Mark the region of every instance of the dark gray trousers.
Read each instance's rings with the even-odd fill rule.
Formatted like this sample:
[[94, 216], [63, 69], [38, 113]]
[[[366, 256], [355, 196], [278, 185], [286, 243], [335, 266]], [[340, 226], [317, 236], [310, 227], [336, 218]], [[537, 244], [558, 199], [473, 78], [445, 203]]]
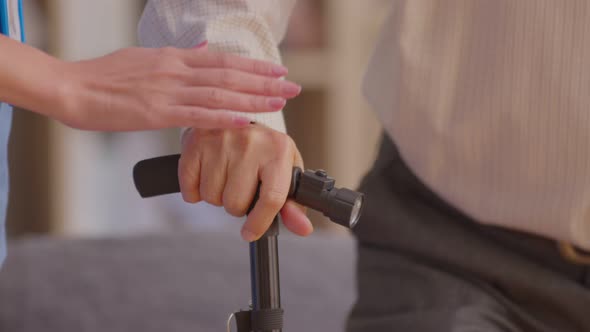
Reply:
[[384, 138], [376, 164], [363, 181], [360, 190], [367, 194], [364, 213], [355, 231], [358, 241], [358, 258], [357, 275], [358, 299], [350, 315], [347, 325], [347, 331], [454, 332], [498, 331], [549, 332], [590, 331], [590, 267], [570, 263], [560, 255], [555, 242], [534, 236], [477, 223], [444, 202], [421, 183], [404, 164], [391, 140]]

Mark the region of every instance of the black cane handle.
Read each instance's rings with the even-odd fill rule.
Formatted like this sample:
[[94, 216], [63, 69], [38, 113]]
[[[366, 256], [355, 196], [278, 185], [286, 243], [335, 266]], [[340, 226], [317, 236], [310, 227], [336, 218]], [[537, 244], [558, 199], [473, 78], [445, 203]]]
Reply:
[[[181, 192], [178, 176], [178, 167], [181, 154], [173, 154], [139, 161], [133, 168], [133, 177], [135, 186], [141, 197], [145, 198]], [[289, 195], [291, 196], [294, 192], [299, 174], [301, 173], [301, 169], [295, 166], [293, 173]]]

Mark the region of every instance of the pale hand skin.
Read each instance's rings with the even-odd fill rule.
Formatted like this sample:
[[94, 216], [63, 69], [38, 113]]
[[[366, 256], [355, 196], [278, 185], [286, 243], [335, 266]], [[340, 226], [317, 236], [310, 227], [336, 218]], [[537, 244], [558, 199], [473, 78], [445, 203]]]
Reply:
[[305, 213], [305, 209], [294, 202], [287, 199], [293, 167], [297, 166], [303, 168], [302, 158], [294, 142], [289, 136], [261, 125], [251, 125], [244, 128], [229, 130], [188, 129], [182, 137], [182, 153], [179, 164], [179, 180], [183, 198], [187, 202], [193, 203], [204, 201], [217, 206], [223, 206], [227, 212], [234, 216], [244, 216], [253, 200], [259, 182], [261, 183], [259, 199], [243, 226], [241, 233], [244, 240], [251, 242], [260, 238], [271, 224], [274, 217], [280, 212], [285, 226], [292, 232], [301, 236], [309, 235], [313, 230], [312, 225]]
[[222, 53], [215, 53], [208, 50], [206, 44], [190, 49], [164, 48], [160, 49], [138, 48], [127, 48], [99, 58], [77, 62], [61, 61], [31, 47], [0, 35], [0, 100], [56, 119], [71, 127], [88, 130], [114, 131], [143, 130], [177, 127], [220, 128], [232, 128], [248, 126], [249, 122], [245, 117], [222, 111], [227, 110], [247, 112], [271, 112], [281, 110], [288, 99], [297, 96], [301, 89], [299, 85], [279, 79], [288, 73], [283, 66]]

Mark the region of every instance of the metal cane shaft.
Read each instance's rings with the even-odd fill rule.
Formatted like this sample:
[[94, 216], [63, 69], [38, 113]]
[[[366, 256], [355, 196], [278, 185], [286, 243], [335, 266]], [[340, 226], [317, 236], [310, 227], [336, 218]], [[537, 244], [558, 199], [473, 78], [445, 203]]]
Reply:
[[[269, 229], [262, 238], [254, 242], [250, 243], [250, 267], [251, 277], [252, 309], [254, 310], [278, 309], [281, 308], [278, 254], [278, 247], [277, 238], [279, 226], [279, 218], [277, 215]], [[283, 330], [277, 329], [275, 330], [265, 330], [259, 332], [280, 332]]]

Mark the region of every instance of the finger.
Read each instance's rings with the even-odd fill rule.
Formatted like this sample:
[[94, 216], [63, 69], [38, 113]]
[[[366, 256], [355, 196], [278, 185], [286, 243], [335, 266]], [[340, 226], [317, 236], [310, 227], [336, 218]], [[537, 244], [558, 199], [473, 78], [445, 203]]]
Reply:
[[181, 104], [188, 106], [197, 106], [212, 109], [220, 109], [245, 112], [272, 112], [280, 110], [287, 104], [285, 98], [275, 97], [257, 96], [218, 88], [208, 87], [196, 87], [194, 88], [187, 88], [179, 89], [177, 97]]
[[294, 146], [295, 146], [294, 150], [295, 150], [293, 157], [293, 162], [294, 166], [298, 167], [303, 170], [304, 170], [304, 164], [303, 159], [299, 150], [297, 149], [293, 140], [291, 140], [291, 144]]
[[287, 68], [281, 65], [266, 61], [252, 59], [227, 53], [217, 52], [211, 52], [204, 48], [195, 50], [184, 50], [183, 55], [185, 64], [191, 67], [198, 68], [229, 68], [260, 75], [276, 77], [281, 77], [287, 75], [288, 71]]
[[281, 96], [285, 98], [292, 98], [300, 94], [301, 90], [301, 86], [292, 82], [253, 74], [230, 69], [198, 69], [191, 77], [190, 84], [198, 86], [212, 86], [245, 93], [269, 96]]
[[200, 164], [197, 150], [189, 147], [184, 149], [179, 161], [178, 170], [179, 182], [182, 195], [185, 202], [194, 203], [201, 201], [199, 192]]
[[279, 212], [285, 203], [288, 193], [290, 185], [292, 173], [292, 165], [291, 160], [283, 158], [283, 162], [270, 164], [262, 167], [260, 171], [260, 178], [261, 182], [259, 198], [253, 209], [249, 214], [247, 220], [243, 226], [241, 234], [244, 240], [251, 242], [256, 240], [261, 237], [271, 224], [274, 218]]
[[[292, 232], [301, 236], [307, 236], [313, 232], [313, 226], [306, 214], [306, 208], [299, 204], [291, 200], [290, 199], [283, 207], [280, 212], [283, 220], [283, 224]], [[298, 167], [304, 170], [304, 165], [302, 157], [298, 149], [295, 147], [293, 157], [293, 165]], [[295, 146], [295, 142], [291, 141], [291, 145]]]
[[222, 129], [241, 128], [249, 125], [251, 120], [243, 116], [224, 110], [213, 110], [196, 106], [176, 106], [168, 110], [165, 115], [168, 119], [169, 127], [189, 127], [205, 129]]
[[310, 220], [306, 215], [305, 210], [302, 206], [294, 202], [295, 201], [288, 200], [281, 210], [280, 212], [283, 222], [287, 229], [295, 234], [302, 236], [307, 236], [313, 232], [313, 226]]
[[200, 183], [199, 192], [202, 199], [210, 204], [217, 206], [222, 206], [223, 189], [226, 182], [228, 165], [224, 147], [217, 145], [205, 144], [210, 148], [202, 153], [201, 154], [201, 162]]
[[258, 176], [258, 165], [255, 161], [251, 162], [243, 160], [239, 160], [237, 161], [231, 161], [228, 170], [228, 176], [223, 195], [223, 205], [226, 211], [233, 216], [240, 217], [245, 215], [254, 198], [259, 183]]

